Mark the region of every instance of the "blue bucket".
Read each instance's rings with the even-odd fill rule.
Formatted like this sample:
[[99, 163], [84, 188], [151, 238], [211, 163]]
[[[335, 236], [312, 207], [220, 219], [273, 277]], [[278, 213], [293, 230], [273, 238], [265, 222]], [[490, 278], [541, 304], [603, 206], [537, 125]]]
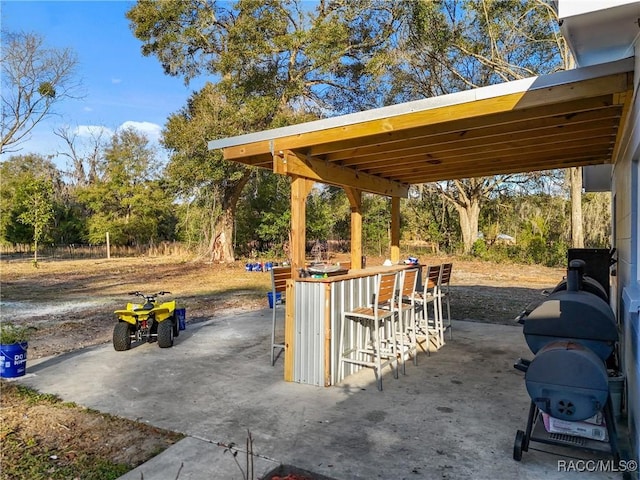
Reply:
[[186, 328], [186, 308], [178, 308], [176, 309], [175, 310], [175, 314], [178, 321], [179, 326], [179, 330], [185, 330]]
[[27, 354], [28, 342], [21, 342], [23, 343], [5, 344], [0, 344], [0, 361], [1, 365], [0, 372], [0, 377], [5, 378], [12, 378], [24, 376], [26, 372]]
[[[273, 292], [268, 292], [267, 295], [268, 296], [269, 308], [274, 308], [273, 296]], [[282, 293], [280, 292], [276, 292], [276, 305], [282, 304]]]

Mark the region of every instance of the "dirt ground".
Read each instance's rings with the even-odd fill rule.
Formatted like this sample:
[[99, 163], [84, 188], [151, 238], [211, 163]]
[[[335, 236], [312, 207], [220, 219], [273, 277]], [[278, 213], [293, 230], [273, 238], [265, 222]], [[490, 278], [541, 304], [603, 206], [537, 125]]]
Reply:
[[[228, 265], [213, 265], [187, 259], [165, 258], [125, 258], [105, 260], [41, 261], [37, 269], [28, 261], [0, 260], [0, 313], [2, 321], [32, 326], [37, 328], [29, 342], [28, 359], [47, 357], [93, 345], [110, 342], [116, 318], [112, 312], [133, 299], [126, 293], [138, 290], [149, 293], [167, 289], [187, 311], [187, 324], [238, 311], [268, 307], [266, 293], [270, 288], [270, 276], [265, 272], [246, 272], [243, 261]], [[9, 395], [2, 395], [0, 420], [3, 426], [0, 439], [9, 432], [45, 438], [62, 439], [65, 455], [73, 451], [72, 456], [95, 445], [95, 438], [108, 439], [108, 446], [101, 454], [120, 462], [134, 466], [156, 454], [178, 438], [169, 433], [151, 429], [144, 425], [137, 429], [110, 421], [96, 421], [95, 414], [80, 408], [67, 410], [62, 418], [59, 408], [41, 405], [39, 411], [25, 411], [26, 406]], [[535, 266], [490, 263], [442, 257], [420, 258], [422, 265], [450, 261], [454, 264], [451, 285], [451, 315], [453, 319], [512, 324], [516, 315], [528, 305], [542, 300], [541, 291], [552, 287], [562, 279], [564, 270]], [[90, 436], [66, 434], [72, 431], [91, 430]], [[368, 265], [381, 264], [383, 259], [368, 258]]]

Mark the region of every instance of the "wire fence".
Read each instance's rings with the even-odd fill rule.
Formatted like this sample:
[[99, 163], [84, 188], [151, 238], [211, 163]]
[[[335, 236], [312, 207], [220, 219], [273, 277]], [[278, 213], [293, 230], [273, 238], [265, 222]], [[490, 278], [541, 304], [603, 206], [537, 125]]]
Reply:
[[[107, 245], [75, 244], [46, 244], [38, 246], [38, 258], [43, 259], [93, 259], [108, 258]], [[180, 242], [163, 242], [155, 244], [128, 246], [110, 246], [109, 251], [111, 257], [133, 257], [146, 255], [155, 256], [184, 255], [190, 253], [189, 247]], [[29, 244], [1, 244], [0, 249], [0, 256], [4, 260], [10, 260], [31, 259], [34, 254], [34, 246]]]

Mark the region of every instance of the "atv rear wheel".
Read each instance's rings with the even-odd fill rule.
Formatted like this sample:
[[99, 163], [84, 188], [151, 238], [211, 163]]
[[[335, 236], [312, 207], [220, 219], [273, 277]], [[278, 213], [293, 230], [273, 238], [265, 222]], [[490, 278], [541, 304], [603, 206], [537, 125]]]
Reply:
[[129, 323], [123, 321], [119, 321], [114, 327], [113, 336], [113, 346], [116, 351], [124, 351], [130, 349], [131, 345], [131, 327]]
[[173, 323], [170, 319], [166, 319], [158, 324], [157, 331], [157, 336], [158, 346], [161, 348], [168, 348], [173, 346], [174, 334], [173, 327]]

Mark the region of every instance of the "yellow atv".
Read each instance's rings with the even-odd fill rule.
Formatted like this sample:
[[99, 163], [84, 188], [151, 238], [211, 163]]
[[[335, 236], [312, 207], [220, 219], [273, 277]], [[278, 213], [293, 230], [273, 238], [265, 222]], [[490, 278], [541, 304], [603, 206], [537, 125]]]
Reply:
[[113, 335], [113, 346], [116, 351], [130, 350], [132, 341], [141, 342], [150, 342], [157, 341], [160, 348], [173, 347], [174, 337], [179, 336], [179, 323], [175, 314], [176, 304], [175, 300], [159, 304], [156, 298], [172, 292], [164, 291], [149, 295], [136, 291], [128, 294], [142, 297], [145, 303], [128, 303], [125, 309], [115, 311], [118, 321], [114, 328]]

